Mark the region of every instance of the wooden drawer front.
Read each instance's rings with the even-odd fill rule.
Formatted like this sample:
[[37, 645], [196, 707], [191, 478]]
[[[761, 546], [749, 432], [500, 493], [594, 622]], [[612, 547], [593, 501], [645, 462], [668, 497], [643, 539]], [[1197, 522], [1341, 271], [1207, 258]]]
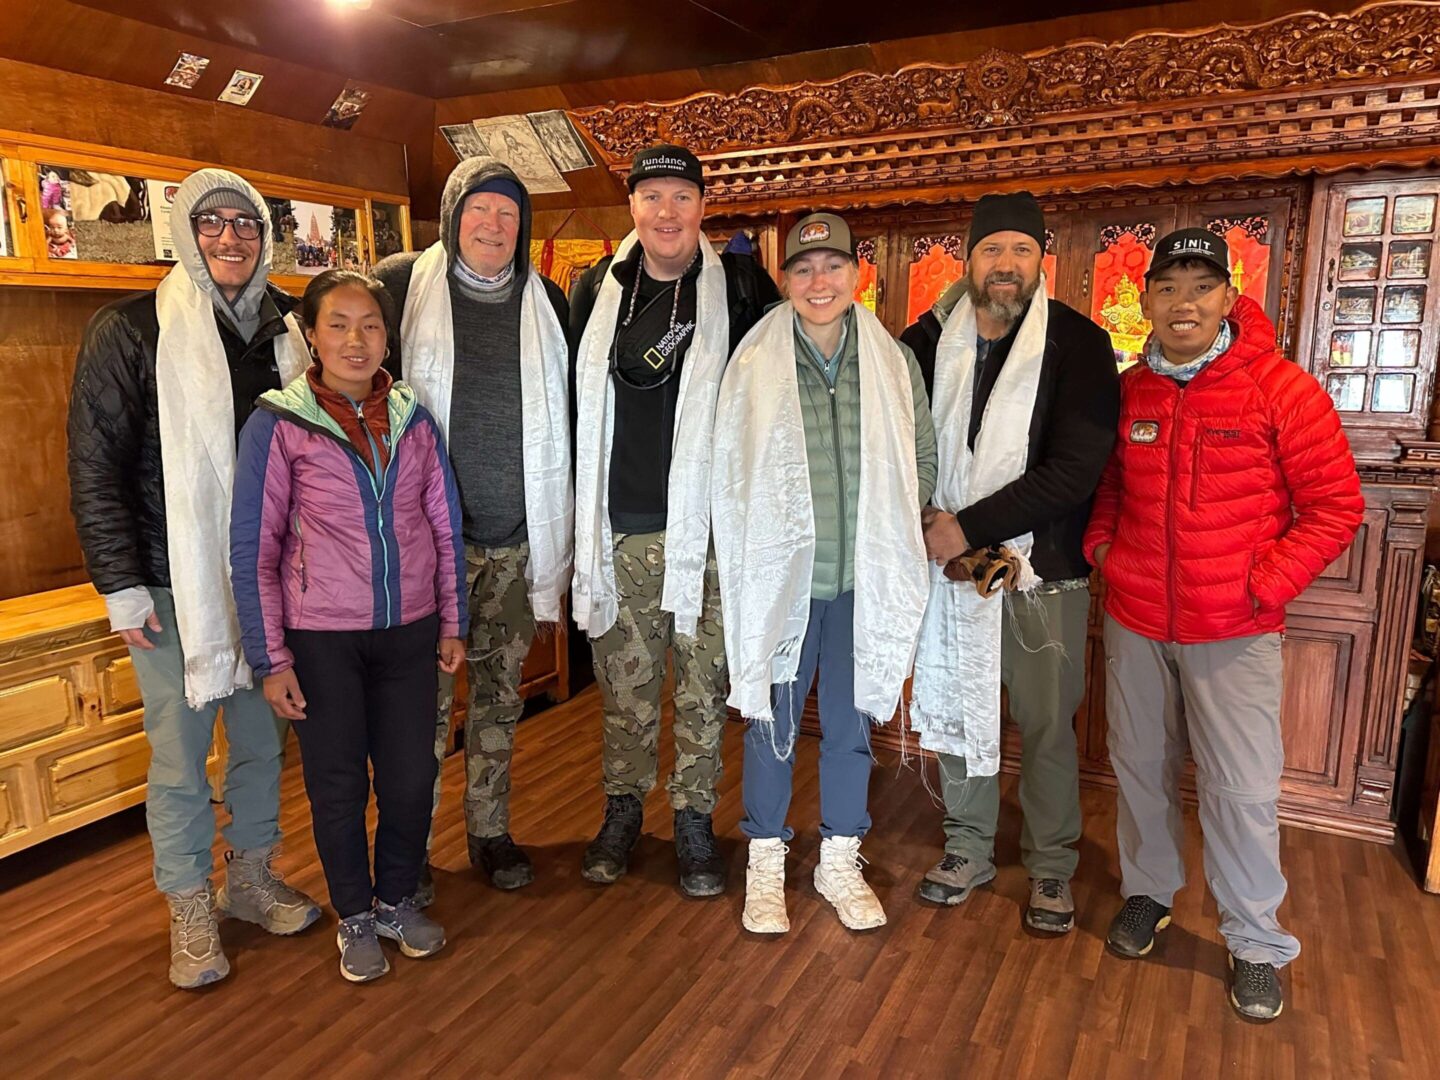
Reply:
[[62, 813], [80, 808], [144, 785], [150, 757], [148, 743], [143, 731], [58, 757], [48, 767], [49, 803], [52, 813]]
[[12, 775], [0, 773], [0, 840], [22, 830], [25, 826], [19, 802], [19, 792]]
[[111, 717], [140, 708], [142, 704], [142, 698], [132, 661], [127, 653], [113, 658], [96, 657], [97, 680], [100, 690], [100, 701], [103, 715]]
[[68, 674], [53, 674], [35, 680], [0, 688], [0, 751], [10, 750], [81, 726], [75, 687]]
[[1378, 588], [1388, 514], [1384, 508], [1367, 507], [1362, 523], [1354, 541], [1340, 556], [1325, 569], [1312, 585], [1293, 602], [1289, 609], [1298, 613], [1374, 620], [1378, 604]]

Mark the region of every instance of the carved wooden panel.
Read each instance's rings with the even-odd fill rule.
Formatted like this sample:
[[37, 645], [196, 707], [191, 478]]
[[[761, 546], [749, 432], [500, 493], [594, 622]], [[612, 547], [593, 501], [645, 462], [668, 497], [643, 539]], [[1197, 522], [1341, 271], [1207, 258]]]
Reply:
[[860, 72], [829, 81], [753, 87], [731, 94], [705, 92], [672, 102], [635, 102], [574, 111], [602, 149], [616, 159], [627, 159], [653, 142], [673, 141], [704, 152], [822, 142], [852, 135], [964, 127], [983, 129], [1028, 124], [1040, 118], [1174, 101], [1273, 91], [1298, 86], [1401, 79], [1440, 69], [1434, 42], [1440, 31], [1440, 13], [1432, 3], [1401, 2], [1369, 5], [1351, 14], [1298, 13], [1247, 26], [1222, 24], [1186, 33], [1148, 32], [1116, 42], [1081, 41], [1020, 56], [994, 48], [965, 65], [915, 64], [891, 74]]
[[50, 674], [32, 680], [0, 688], [0, 751], [36, 741], [79, 726], [80, 722], [75, 705], [76, 695], [73, 683], [62, 674]]
[[12, 785], [14, 776], [0, 773], [0, 840], [24, 827], [24, 820]]
[[79, 809], [113, 796], [135, 791], [144, 785], [150, 757], [148, 743], [142, 730], [133, 734], [59, 756], [50, 763], [46, 772], [47, 787], [46, 798], [52, 812], [57, 814]]
[[142, 699], [132, 660], [127, 653], [117, 656], [99, 656], [95, 660], [100, 690], [100, 706], [104, 715], [112, 717], [141, 707]]
[[1351, 14], [1302, 13], [1251, 26], [1221, 26], [1180, 34], [1144, 34], [1119, 43], [1079, 42], [1021, 57], [993, 51], [967, 65], [913, 65], [892, 74], [857, 72], [834, 81], [751, 87], [733, 94], [703, 93], [677, 101], [614, 104], [575, 111], [621, 176], [636, 150], [662, 139], [688, 144], [708, 162], [707, 200], [716, 207], [875, 206], [898, 202], [935, 203], [1010, 182], [1037, 190], [1085, 190], [1124, 182], [1149, 185], [1184, 177], [1198, 181], [1292, 174], [1298, 170], [1337, 171], [1350, 162], [1417, 164], [1440, 159], [1440, 56], [1433, 45], [1440, 30], [1440, 8], [1433, 2], [1378, 3]]
[[1288, 618], [1283, 657], [1285, 662], [1282, 732], [1286, 756], [1282, 787], [1287, 794], [1303, 793], [1310, 797], [1346, 804], [1351, 800], [1354, 782], [1353, 764], [1358, 736], [1358, 714], [1362, 712], [1374, 630], [1368, 622]]

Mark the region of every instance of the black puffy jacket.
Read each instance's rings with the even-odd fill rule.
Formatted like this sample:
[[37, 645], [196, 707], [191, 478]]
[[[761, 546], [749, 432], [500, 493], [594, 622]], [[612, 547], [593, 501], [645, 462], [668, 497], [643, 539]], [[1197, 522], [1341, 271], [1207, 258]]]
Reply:
[[[87, 567], [96, 590], [103, 595], [140, 585], [166, 587], [170, 585], [156, 374], [156, 361], [159, 330], [154, 290], [124, 296], [99, 310], [88, 325], [77, 359], [67, 425], [71, 509]], [[219, 315], [217, 321], [230, 368], [237, 436], [261, 392], [281, 386], [272, 341], [286, 331], [283, 319], [299, 302], [272, 285], [261, 308], [261, 324], [248, 345]]]

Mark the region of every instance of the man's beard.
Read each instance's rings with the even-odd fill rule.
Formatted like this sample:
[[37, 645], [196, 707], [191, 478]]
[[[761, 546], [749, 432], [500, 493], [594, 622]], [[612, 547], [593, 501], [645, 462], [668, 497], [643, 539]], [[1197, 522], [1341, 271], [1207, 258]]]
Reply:
[[[977, 285], [968, 269], [963, 279], [967, 294], [977, 308], [1008, 327], [1013, 325], [1025, 310], [1039, 286], [1039, 277], [1028, 284], [1019, 273], [994, 271], [989, 274], [982, 285]], [[1003, 284], [1014, 284], [1020, 286], [1014, 300], [1005, 300], [990, 293], [991, 287]]]

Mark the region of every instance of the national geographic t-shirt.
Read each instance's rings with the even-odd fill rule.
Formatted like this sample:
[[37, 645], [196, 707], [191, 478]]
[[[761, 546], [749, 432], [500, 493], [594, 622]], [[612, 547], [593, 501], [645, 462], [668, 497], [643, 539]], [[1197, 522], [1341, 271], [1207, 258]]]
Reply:
[[609, 486], [611, 526], [615, 532], [642, 533], [662, 531], [666, 526], [668, 481], [682, 365], [696, 326], [698, 259], [681, 279], [679, 303], [670, 327], [675, 302], [674, 281], [658, 281], [641, 271], [634, 318], [629, 327], [623, 325], [635, 283], [636, 266], [633, 260], [610, 268], [622, 287], [615, 343], [615, 363], [619, 374], [613, 375], [615, 415]]

